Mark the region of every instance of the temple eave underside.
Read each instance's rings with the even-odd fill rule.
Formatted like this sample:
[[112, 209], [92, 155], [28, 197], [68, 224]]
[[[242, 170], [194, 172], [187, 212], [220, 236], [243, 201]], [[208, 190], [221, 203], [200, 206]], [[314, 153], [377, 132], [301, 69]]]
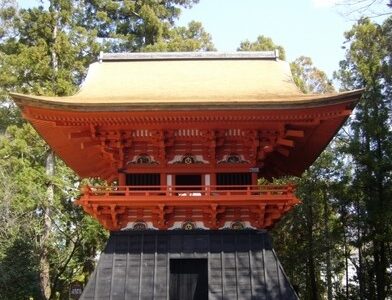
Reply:
[[[82, 177], [92, 177], [99, 176], [105, 179], [115, 180], [119, 170], [125, 171], [143, 169], [160, 171], [170, 169], [193, 168], [214, 169], [219, 165], [220, 169], [245, 170], [258, 167], [260, 176], [268, 178], [284, 175], [300, 175], [316, 158], [329, 142], [351, 112], [354, 100], [323, 107], [286, 110], [253, 110], [231, 111], [222, 110], [193, 112], [187, 111], [109, 112], [83, 112], [56, 110], [37, 107], [23, 107], [23, 114], [64, 161]], [[190, 155], [195, 157], [197, 163], [185, 166], [177, 161], [179, 156]], [[240, 158], [238, 164], [227, 163], [227, 156], [235, 154]], [[146, 154], [150, 159], [149, 163], [135, 163], [136, 158]]]

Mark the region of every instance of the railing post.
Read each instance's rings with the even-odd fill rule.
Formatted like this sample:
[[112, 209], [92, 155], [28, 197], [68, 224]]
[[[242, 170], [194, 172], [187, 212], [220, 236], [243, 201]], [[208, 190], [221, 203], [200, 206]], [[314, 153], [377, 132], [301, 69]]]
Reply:
[[85, 196], [89, 195], [90, 191], [90, 189], [88, 185], [85, 185], [81, 186], [80, 190], [82, 194], [83, 195]]
[[288, 184], [286, 189], [287, 191], [287, 195], [294, 193], [293, 192], [293, 185], [292, 184]]
[[166, 196], [171, 196], [171, 185], [167, 185], [166, 188]]

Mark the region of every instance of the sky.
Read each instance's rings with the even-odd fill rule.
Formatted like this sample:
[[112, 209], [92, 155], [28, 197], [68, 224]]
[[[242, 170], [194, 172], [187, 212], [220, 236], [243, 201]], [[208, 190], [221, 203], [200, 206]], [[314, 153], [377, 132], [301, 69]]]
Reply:
[[[192, 20], [201, 21], [206, 31], [210, 33], [217, 50], [225, 52], [236, 51], [241, 41], [247, 40], [254, 41], [260, 35], [271, 37], [274, 43], [284, 47], [286, 51], [286, 60], [291, 61], [302, 55], [311, 57], [315, 66], [324, 71], [331, 78], [334, 71], [338, 70], [340, 60], [344, 59], [344, 52], [342, 48], [344, 41], [344, 32], [349, 30], [354, 22], [352, 18], [345, 16], [342, 6], [334, 3], [341, 0], [198, 0], [201, 1], [190, 9], [184, 9], [177, 24], [185, 25]], [[19, 4], [24, 7], [36, 4], [39, 0], [18, 0]]]
[[342, 48], [344, 41], [344, 32], [351, 28], [353, 21], [348, 18], [343, 17], [337, 6], [330, 0], [248, 0], [200, 0], [200, 2], [191, 9], [183, 11], [179, 24], [185, 25], [192, 20], [201, 21], [206, 31], [211, 34], [216, 48], [220, 51], [235, 51], [243, 40], [255, 41], [258, 35], [264, 35], [270, 37], [275, 43], [284, 47], [286, 51], [286, 60], [291, 61], [302, 55], [311, 57], [315, 65], [332, 77], [333, 71], [339, 69], [339, 61], [344, 58], [344, 52]]

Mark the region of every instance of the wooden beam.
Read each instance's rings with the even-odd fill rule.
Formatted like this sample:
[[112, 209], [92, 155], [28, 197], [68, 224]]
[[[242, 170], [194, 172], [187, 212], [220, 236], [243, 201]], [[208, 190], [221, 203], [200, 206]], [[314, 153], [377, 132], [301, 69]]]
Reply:
[[286, 137], [294, 137], [303, 138], [304, 136], [304, 131], [302, 130], [287, 130], [285, 134]]
[[97, 140], [91, 140], [83, 142], [79, 145], [81, 145], [81, 149], [85, 149], [91, 147], [101, 145], [101, 141]]
[[294, 147], [294, 141], [288, 139], [278, 138], [277, 140], [277, 144], [284, 146], [290, 147]]
[[68, 138], [70, 139], [81, 138], [88, 138], [92, 136], [91, 131], [82, 131], [80, 132], [72, 132], [68, 134]]
[[348, 109], [344, 110], [341, 112], [341, 115], [346, 116], [350, 116], [352, 112], [352, 110]]
[[289, 150], [285, 148], [279, 147], [276, 148], [276, 149], [278, 153], [282, 154], [283, 156], [288, 157], [290, 154], [290, 150]]

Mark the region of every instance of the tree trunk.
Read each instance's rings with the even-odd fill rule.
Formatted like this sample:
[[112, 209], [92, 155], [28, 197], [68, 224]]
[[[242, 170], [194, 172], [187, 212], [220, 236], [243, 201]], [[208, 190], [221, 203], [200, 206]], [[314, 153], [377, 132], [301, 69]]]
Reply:
[[346, 299], [348, 300], [349, 298], [349, 275], [348, 258], [348, 252], [347, 241], [346, 232], [344, 232], [344, 247], [345, 265], [345, 289]]
[[315, 300], [319, 299], [319, 294], [317, 282], [318, 275], [316, 273], [316, 269], [314, 255], [314, 244], [313, 229], [314, 223], [312, 203], [311, 202], [307, 204], [308, 212], [307, 220], [308, 248], [308, 252], [307, 254], [308, 258], [307, 262], [308, 276], [308, 280], [309, 284], [307, 287], [307, 291], [308, 299], [312, 299]]
[[[387, 238], [386, 236], [388, 231], [387, 228], [388, 221], [385, 213], [387, 208], [384, 201], [385, 197], [384, 186], [383, 182], [385, 177], [387, 177], [387, 175], [379, 169], [377, 169], [376, 174], [378, 197], [377, 201], [378, 205], [377, 210], [377, 220], [375, 220], [376, 227], [375, 234], [375, 244], [374, 242], [375, 253], [374, 260], [376, 264], [375, 266], [376, 280], [377, 300], [384, 300], [387, 296], [386, 292], [387, 282], [386, 282], [388, 263], [388, 259], [386, 253], [387, 246], [386, 243]], [[377, 150], [376, 155], [378, 164], [381, 165], [383, 159], [383, 144], [379, 136], [377, 136], [376, 141], [377, 146]], [[377, 117], [379, 120], [379, 115], [378, 106], [376, 106], [376, 111]]]
[[55, 157], [53, 151], [49, 150], [46, 160], [46, 174], [49, 179], [48, 185], [47, 187], [46, 198], [43, 202], [44, 223], [40, 246], [40, 259], [39, 263], [40, 267], [40, 286], [41, 290], [42, 298], [46, 300], [50, 299], [51, 295], [50, 267], [49, 256], [49, 252], [50, 238], [52, 229], [51, 208], [53, 206], [54, 198], [54, 188], [52, 180], [55, 172]]
[[[49, 255], [50, 236], [52, 229], [51, 209], [54, 203], [54, 191], [53, 178], [55, 174], [55, 156], [53, 150], [50, 149], [46, 159], [46, 174], [49, 180], [48, 182], [46, 200], [43, 205], [44, 215], [44, 226], [42, 236], [40, 263], [40, 280], [41, 292], [43, 299], [47, 300], [50, 299], [52, 293], [51, 288], [50, 266]], [[57, 39], [58, 31], [58, 13], [54, 3], [50, 0], [49, 10], [52, 16], [52, 41], [50, 42], [51, 56], [51, 61], [53, 73], [52, 82], [53, 80], [53, 89], [55, 92], [55, 86], [56, 74], [58, 71], [58, 61], [57, 54], [54, 48]]]
[[359, 199], [358, 197], [355, 203], [356, 205], [356, 209], [358, 216], [358, 220], [356, 225], [357, 227], [357, 233], [358, 255], [358, 264], [357, 273], [359, 288], [359, 299], [361, 300], [365, 300], [366, 282], [364, 274], [363, 258], [362, 251], [362, 229], [360, 219], [364, 218], [363, 215], [361, 207], [360, 206]]
[[328, 300], [332, 300], [333, 298], [332, 281], [331, 258], [330, 245], [329, 222], [329, 212], [328, 207], [327, 196], [325, 191], [323, 191], [323, 205], [324, 215], [323, 213], [324, 221], [324, 232], [325, 242], [326, 252], [325, 250], [326, 256], [326, 269], [327, 291], [327, 298]]
[[386, 299], [386, 258], [385, 243], [382, 241], [375, 241], [374, 244], [374, 258], [375, 268], [376, 286], [376, 290], [377, 294], [376, 299], [378, 300], [382, 300]]

